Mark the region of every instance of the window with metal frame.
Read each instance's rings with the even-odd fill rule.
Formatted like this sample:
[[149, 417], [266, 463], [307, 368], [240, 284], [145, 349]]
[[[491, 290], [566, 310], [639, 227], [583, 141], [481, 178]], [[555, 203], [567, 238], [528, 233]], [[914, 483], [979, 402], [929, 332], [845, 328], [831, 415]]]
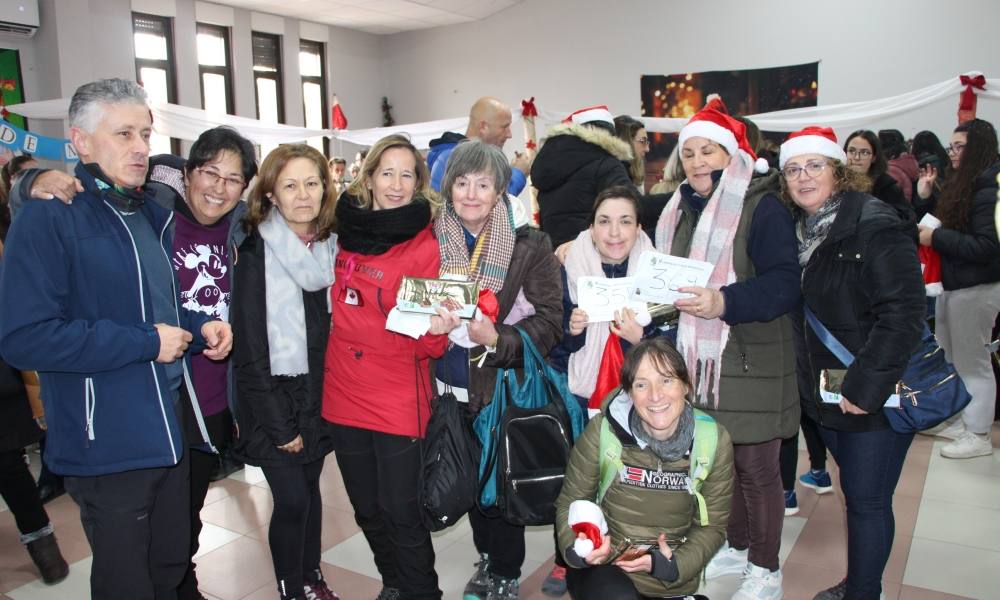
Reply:
[[233, 90], [232, 84], [231, 51], [228, 27], [199, 23], [196, 27], [196, 38], [202, 101], [202, 106], [207, 112], [235, 114]]
[[[171, 18], [134, 12], [132, 14], [136, 80], [145, 90], [151, 102], [177, 103], [176, 78]], [[166, 153], [179, 154], [179, 140], [167, 137], [154, 132], [150, 140], [150, 151], [153, 155]]]

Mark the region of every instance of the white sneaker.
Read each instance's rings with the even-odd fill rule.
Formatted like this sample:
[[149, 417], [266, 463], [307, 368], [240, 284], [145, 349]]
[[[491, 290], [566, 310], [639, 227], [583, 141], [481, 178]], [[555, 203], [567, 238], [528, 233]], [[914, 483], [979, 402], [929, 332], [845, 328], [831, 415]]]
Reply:
[[992, 444], [988, 435], [980, 435], [965, 431], [961, 436], [954, 441], [943, 446], [940, 451], [941, 456], [954, 459], [961, 459], [992, 455], [993, 451]]
[[951, 440], [958, 440], [966, 430], [964, 422], [959, 414], [953, 420], [944, 422], [933, 428], [919, 432], [922, 434], [945, 438]]
[[741, 550], [737, 550], [729, 546], [727, 541], [711, 560], [705, 569], [705, 579], [711, 579], [727, 575], [734, 575], [743, 574], [746, 570], [748, 566], [748, 549]]
[[743, 582], [736, 592], [732, 597], [732, 600], [779, 600], [783, 597], [782, 582], [782, 575], [780, 570], [772, 572], [768, 569], [748, 563]]

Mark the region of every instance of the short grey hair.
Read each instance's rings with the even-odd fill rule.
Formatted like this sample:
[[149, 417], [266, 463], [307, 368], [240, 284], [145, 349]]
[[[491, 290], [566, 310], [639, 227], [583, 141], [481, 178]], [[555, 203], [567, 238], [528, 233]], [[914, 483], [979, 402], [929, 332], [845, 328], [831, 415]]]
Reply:
[[104, 109], [107, 105], [128, 103], [147, 106], [147, 94], [143, 88], [133, 81], [116, 78], [98, 80], [82, 85], [75, 91], [70, 104], [69, 112], [70, 126], [79, 128], [90, 133], [94, 132], [103, 117]]
[[506, 157], [498, 147], [476, 139], [470, 139], [461, 142], [457, 145], [449, 157], [440, 190], [441, 195], [446, 202], [451, 202], [451, 188], [457, 178], [473, 173], [487, 173], [493, 176], [495, 189], [498, 195], [506, 193], [511, 176], [511, 168]]

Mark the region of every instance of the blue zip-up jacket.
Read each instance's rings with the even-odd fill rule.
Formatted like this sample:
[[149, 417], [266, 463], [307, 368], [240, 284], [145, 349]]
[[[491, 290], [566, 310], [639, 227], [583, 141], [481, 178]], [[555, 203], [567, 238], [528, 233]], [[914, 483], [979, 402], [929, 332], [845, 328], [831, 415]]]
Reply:
[[[448, 160], [458, 143], [466, 139], [466, 136], [451, 132], [447, 132], [441, 137], [431, 141], [427, 161], [431, 176], [431, 186], [435, 191], [440, 192], [440, 187], [443, 180]], [[527, 179], [526, 174], [516, 168], [512, 168], [510, 181], [508, 187], [508, 194], [512, 196], [518, 196], [525, 187]]]
[[[0, 353], [11, 366], [39, 371], [48, 426], [46, 459], [53, 472], [74, 476], [91, 476], [176, 464], [184, 452], [184, 440], [163, 366], [155, 362], [161, 344], [155, 328], [149, 290], [130, 231], [92, 175], [80, 164], [75, 173], [85, 187], [68, 206], [60, 202], [26, 202], [11, 229], [0, 273]], [[159, 236], [165, 260], [169, 260], [171, 213], [149, 200], [139, 209]], [[198, 352], [205, 346], [200, 327], [210, 318], [179, 308], [177, 321], [194, 336], [189, 352]]]

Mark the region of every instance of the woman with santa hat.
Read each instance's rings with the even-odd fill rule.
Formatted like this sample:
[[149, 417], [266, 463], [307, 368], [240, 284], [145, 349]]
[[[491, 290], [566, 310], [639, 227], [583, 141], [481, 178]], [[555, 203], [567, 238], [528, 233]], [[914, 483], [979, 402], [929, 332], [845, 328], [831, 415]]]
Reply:
[[[846, 579], [815, 596], [816, 600], [879, 599], [883, 571], [891, 550], [894, 533], [892, 498], [913, 434], [900, 434], [891, 429], [882, 409], [902, 375], [911, 354], [921, 338], [925, 314], [924, 286], [913, 238], [913, 224], [904, 222], [890, 206], [865, 193], [869, 183], [847, 166], [846, 156], [830, 128], [810, 127], [790, 135], [780, 151], [783, 196], [794, 204], [799, 263], [803, 266], [802, 288], [808, 319], [816, 318], [821, 325], [810, 324], [804, 328], [804, 347], [813, 388], [810, 399], [803, 402], [803, 411], [818, 424], [819, 432], [838, 465], [847, 510], [848, 560]], [[834, 337], [856, 358], [849, 366], [838, 360], [821, 339]]]
[[733, 598], [740, 600], [774, 599], [782, 597], [782, 578], [778, 560], [785, 501], [779, 471], [779, 452], [782, 439], [797, 434], [800, 415], [791, 319], [787, 315], [799, 304], [801, 274], [795, 251], [794, 225], [790, 213], [778, 200], [779, 176], [763, 159], [757, 159], [747, 140], [745, 125], [729, 115], [718, 97], [693, 116], [679, 134], [680, 158], [686, 178], [665, 207], [656, 228], [656, 248], [662, 252], [714, 264], [707, 287], [680, 288], [691, 296], [674, 303], [680, 312], [676, 344], [693, 376], [692, 404], [712, 416], [729, 431], [734, 445], [735, 485], [726, 543], [705, 570], [707, 578], [733, 574], [743, 576], [743, 582]]

